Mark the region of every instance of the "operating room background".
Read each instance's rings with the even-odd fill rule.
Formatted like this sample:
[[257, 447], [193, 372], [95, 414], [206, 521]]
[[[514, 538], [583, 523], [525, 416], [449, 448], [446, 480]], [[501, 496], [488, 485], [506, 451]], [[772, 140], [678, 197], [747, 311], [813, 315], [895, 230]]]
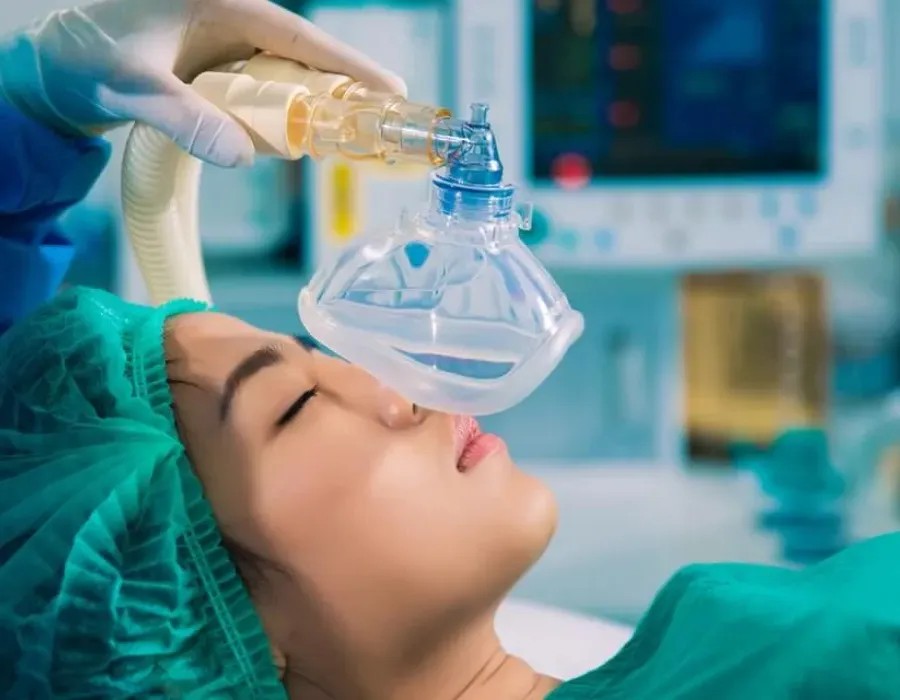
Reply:
[[[537, 203], [534, 230], [524, 234], [586, 319], [586, 333], [546, 384], [520, 406], [483, 422], [504, 437], [521, 465], [543, 475], [557, 492], [562, 512], [559, 535], [545, 558], [518, 589], [520, 596], [633, 623], [674, 568], [693, 561], [735, 560], [805, 565], [861, 537], [896, 528], [900, 511], [900, 438], [882, 418], [892, 411], [900, 376], [900, 266], [895, 227], [900, 214], [893, 199], [900, 96], [888, 38], [900, 25], [900, 5], [859, 0], [857, 17], [844, 0], [516, 0], [514, 13], [506, 0], [299, 1], [292, 5], [406, 77], [412, 99], [465, 109], [464, 96], [475, 92], [489, 97], [504, 160]], [[424, 193], [425, 172], [368, 175], [339, 164], [260, 162], [252, 170], [204, 172], [201, 225], [213, 294], [220, 308], [277, 331], [299, 332], [296, 295], [314, 266], [367, 227], [386, 226]], [[877, 218], [846, 235], [846, 246], [804, 246], [802, 225], [780, 226], [771, 248], [743, 248], [735, 216], [777, 220], [781, 176], [842, 180], [804, 144], [814, 130], [829, 153], [829, 104], [846, 90], [833, 57], [811, 37], [834, 49], [846, 30], [870, 61], [885, 67], [878, 86], [877, 150], [877, 173], [859, 171], [860, 195], [811, 185], [789, 189], [808, 220], [834, 196], [847, 211], [877, 199]], [[68, 282], [104, 286], [136, 301], [147, 298], [120, 228], [117, 159], [89, 198], [65, 222], [80, 251]], [[682, 81], [715, 95], [703, 98], [723, 142], [672, 155], [649, 130], [667, 108], [663, 93]], [[0, 9], [0, 28], [8, 30], [63, 5], [59, 0], [37, 0]], [[816, 51], [818, 71], [770, 91], [775, 61], [798, 60]], [[663, 76], [659, 68], [702, 53], [703, 70]], [[628, 254], [630, 240], [666, 240], [666, 248]], [[746, 79], [758, 87], [756, 100], [727, 92]], [[757, 126], [770, 123], [795, 130], [767, 140]], [[673, 9], [681, 16], [678, 45], [666, 28]], [[614, 223], [636, 214], [648, 216], [641, 230]], [[703, 238], [720, 210], [717, 243]], [[112, 134], [120, 158], [125, 131]], [[724, 182], [731, 189], [723, 196], [707, 194]], [[757, 198], [759, 177], [769, 178]]]

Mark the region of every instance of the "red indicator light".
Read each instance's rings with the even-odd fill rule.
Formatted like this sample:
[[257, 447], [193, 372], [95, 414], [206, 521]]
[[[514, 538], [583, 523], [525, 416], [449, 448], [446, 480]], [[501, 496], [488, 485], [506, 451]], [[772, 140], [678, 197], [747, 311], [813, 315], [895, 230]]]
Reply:
[[607, 6], [608, 10], [615, 14], [632, 14], [638, 12], [642, 9], [642, 0], [607, 0]]
[[622, 44], [611, 47], [609, 55], [609, 61], [610, 65], [614, 70], [621, 71], [628, 71], [636, 69], [640, 66], [642, 59], [642, 54], [640, 48], [634, 45]]
[[608, 112], [609, 122], [616, 128], [623, 129], [635, 127], [640, 122], [640, 110], [633, 102], [625, 101], [619, 101], [610, 105]]
[[552, 163], [552, 176], [556, 184], [564, 190], [580, 190], [589, 184], [592, 176], [592, 169], [589, 160], [581, 155], [573, 153], [559, 155]]

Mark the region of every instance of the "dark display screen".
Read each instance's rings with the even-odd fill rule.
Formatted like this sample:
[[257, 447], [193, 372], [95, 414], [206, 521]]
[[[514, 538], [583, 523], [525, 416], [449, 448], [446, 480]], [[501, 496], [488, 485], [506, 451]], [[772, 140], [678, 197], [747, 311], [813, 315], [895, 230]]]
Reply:
[[617, 177], [814, 175], [822, 172], [823, 92], [822, 77], [825, 0], [530, 0], [532, 50], [530, 112], [532, 177], [536, 180], [582, 180]]

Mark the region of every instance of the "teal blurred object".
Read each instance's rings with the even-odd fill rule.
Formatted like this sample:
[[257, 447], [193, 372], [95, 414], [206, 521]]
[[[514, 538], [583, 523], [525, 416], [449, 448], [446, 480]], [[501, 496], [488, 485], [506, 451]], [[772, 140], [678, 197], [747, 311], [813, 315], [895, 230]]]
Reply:
[[115, 292], [119, 290], [119, 237], [117, 224], [112, 210], [96, 206], [82, 205], [68, 211], [61, 221], [62, 231], [75, 247], [75, 255], [64, 282], [69, 286], [87, 286]]
[[845, 496], [848, 492], [846, 480], [835, 467], [831, 458], [827, 436], [821, 428], [790, 428], [779, 435], [768, 450], [761, 450], [745, 445], [737, 445], [735, 449], [735, 463], [740, 467], [754, 473], [759, 480], [761, 489], [774, 503], [760, 515], [759, 524], [782, 539], [782, 554], [786, 560], [804, 564], [816, 562], [835, 554], [847, 545], [844, 510]]

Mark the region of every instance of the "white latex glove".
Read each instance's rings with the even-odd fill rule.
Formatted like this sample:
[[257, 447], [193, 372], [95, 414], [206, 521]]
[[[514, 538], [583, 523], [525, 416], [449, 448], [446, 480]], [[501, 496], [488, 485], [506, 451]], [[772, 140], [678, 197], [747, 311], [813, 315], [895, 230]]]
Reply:
[[28, 114], [67, 134], [97, 134], [136, 119], [160, 130], [186, 150], [205, 161], [227, 167], [252, 161], [254, 150], [249, 137], [237, 123], [194, 93], [186, 83], [203, 71], [231, 61], [246, 59], [262, 49], [322, 70], [348, 75], [374, 88], [406, 94], [404, 82], [356, 50], [331, 37], [306, 20], [266, 0], [102, 0], [91, 5], [57, 12], [0, 42], [0, 96]]

